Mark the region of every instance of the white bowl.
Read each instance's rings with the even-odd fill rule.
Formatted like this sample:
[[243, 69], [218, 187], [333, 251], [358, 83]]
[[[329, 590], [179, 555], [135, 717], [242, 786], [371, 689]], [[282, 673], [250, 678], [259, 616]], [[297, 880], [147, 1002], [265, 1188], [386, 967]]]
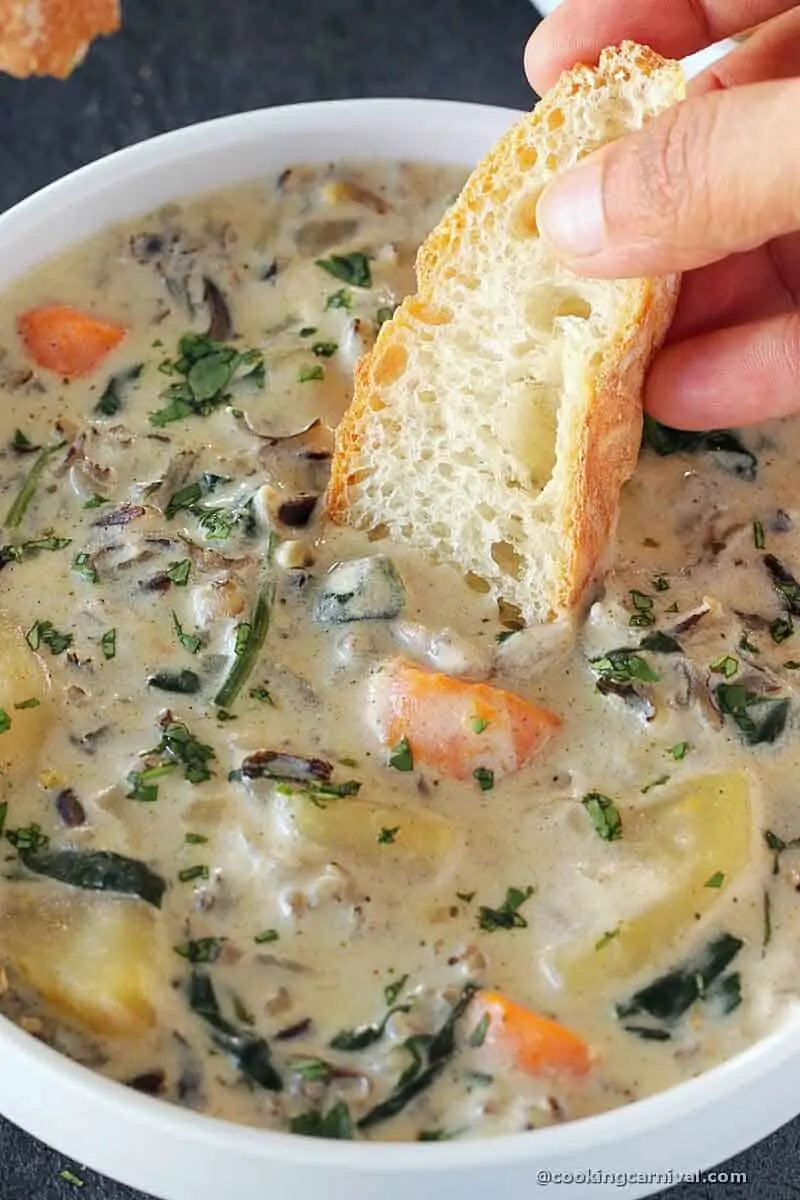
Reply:
[[[683, 60], [683, 65], [687, 78], [691, 78], [696, 75], [722, 57], [737, 45], [732, 39], [726, 39], [689, 56]], [[535, 7], [544, 15], [549, 15], [563, 0], [531, 0]]]
[[[491, 1139], [432, 1144], [382, 1144], [317, 1140], [232, 1125], [142, 1096], [70, 1062], [0, 1017], [0, 1112], [47, 1143], [113, 1177], [168, 1200], [261, 1200], [412, 1200], [456, 1200], [481, 1193], [498, 1200], [532, 1200], [533, 1196], [578, 1200], [608, 1196], [642, 1197], [681, 1179], [680, 1173], [702, 1171], [763, 1137], [800, 1111], [800, 1018], [729, 1062], [680, 1087], [613, 1112], [541, 1131]], [[0, 217], [0, 285], [114, 220], [133, 217], [176, 197], [230, 184], [303, 160], [324, 161], [340, 157], [409, 157], [446, 164], [472, 164], [517, 115], [508, 110], [436, 101], [359, 100], [302, 105], [235, 116], [169, 134], [106, 158], [45, 189]]]

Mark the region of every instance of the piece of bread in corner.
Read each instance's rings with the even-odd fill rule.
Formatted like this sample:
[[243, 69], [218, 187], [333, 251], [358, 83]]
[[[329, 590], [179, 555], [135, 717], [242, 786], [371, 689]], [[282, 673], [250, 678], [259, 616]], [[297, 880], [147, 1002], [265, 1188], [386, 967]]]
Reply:
[[472, 174], [459, 197], [420, 249], [417, 260], [418, 293], [406, 299], [382, 328], [372, 352], [357, 363], [354, 398], [338, 430], [326, 506], [333, 521], [370, 529], [383, 526], [388, 534], [485, 581], [496, 599], [518, 606], [527, 621], [540, 622], [580, 605], [616, 525], [620, 489], [635, 467], [641, 437], [641, 385], [648, 360], [670, 324], [679, 280], [584, 280], [558, 264], [538, 235], [535, 220], [537, 198], [555, 175], [601, 145], [639, 127], [684, 95], [680, 65], [632, 43], [603, 51], [597, 69], [578, 66], [566, 73], [535, 109], [501, 139]]
[[67, 78], [83, 59], [93, 39], [116, 32], [120, 25], [120, 0], [0, 0], [0, 70], [18, 78], [45, 74], [61, 79]]

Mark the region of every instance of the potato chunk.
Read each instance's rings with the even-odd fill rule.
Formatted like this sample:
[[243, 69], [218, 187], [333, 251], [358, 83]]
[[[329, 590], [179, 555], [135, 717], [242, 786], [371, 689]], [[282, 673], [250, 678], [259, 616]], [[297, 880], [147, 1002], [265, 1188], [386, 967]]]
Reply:
[[739, 773], [702, 776], [678, 788], [670, 797], [653, 808], [623, 820], [625, 843], [630, 843], [638, 858], [670, 878], [669, 891], [632, 919], [623, 922], [606, 938], [563, 948], [555, 963], [565, 985], [573, 991], [595, 988], [605, 980], [624, 978], [644, 966], [652, 957], [654, 948], [662, 948], [693, 928], [697, 915], [710, 910], [750, 859], [753, 831], [749, 791], [746, 778]]
[[[0, 615], [0, 707], [11, 720], [10, 729], [0, 735], [0, 772], [22, 768], [29, 772], [33, 767], [49, 721], [48, 694], [49, 680], [41, 659], [28, 645], [23, 632], [5, 616]], [[21, 708], [15, 706], [38, 700], [38, 704]]]
[[454, 844], [455, 836], [452, 824], [440, 815], [417, 808], [387, 806], [365, 800], [346, 798], [326, 802], [322, 808], [307, 796], [298, 793], [282, 797], [283, 813], [291, 826], [301, 837], [335, 851], [349, 851], [359, 856], [381, 854], [393, 858], [413, 859], [432, 868], [441, 862]]
[[97, 1033], [120, 1036], [133, 1035], [153, 1026], [156, 1015], [152, 999], [165, 979], [156, 917], [142, 901], [77, 894], [34, 902], [31, 889], [25, 888], [27, 899], [22, 905], [12, 897], [0, 917], [0, 962], [5, 958], [20, 976], [56, 1013]]

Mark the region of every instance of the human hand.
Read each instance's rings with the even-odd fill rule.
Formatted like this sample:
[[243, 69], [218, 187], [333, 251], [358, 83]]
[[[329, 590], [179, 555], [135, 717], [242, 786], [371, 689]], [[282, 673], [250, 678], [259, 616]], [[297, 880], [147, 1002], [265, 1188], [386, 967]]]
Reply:
[[561, 71], [578, 61], [595, 62], [602, 47], [631, 37], [670, 57], [680, 57], [764, 21], [750, 39], [691, 82], [686, 102], [670, 110], [642, 131], [601, 149], [549, 187], [540, 200], [537, 215], [540, 232], [577, 272], [603, 278], [685, 271], [677, 313], [666, 343], [654, 360], [646, 385], [645, 406], [654, 417], [674, 427], [696, 429], [739, 425], [800, 411], [800, 5], [788, 0], [567, 0], [533, 34], [526, 50], [526, 73], [540, 93], [554, 83]]

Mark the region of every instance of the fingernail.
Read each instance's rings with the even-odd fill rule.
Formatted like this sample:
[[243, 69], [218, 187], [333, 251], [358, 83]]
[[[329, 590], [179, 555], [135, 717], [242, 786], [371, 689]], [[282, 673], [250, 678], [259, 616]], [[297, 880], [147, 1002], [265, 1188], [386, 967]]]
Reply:
[[605, 226], [603, 206], [602, 165], [593, 158], [569, 171], [550, 185], [539, 199], [536, 216], [539, 232], [558, 252], [573, 258], [586, 258], [598, 253], [605, 245]]

